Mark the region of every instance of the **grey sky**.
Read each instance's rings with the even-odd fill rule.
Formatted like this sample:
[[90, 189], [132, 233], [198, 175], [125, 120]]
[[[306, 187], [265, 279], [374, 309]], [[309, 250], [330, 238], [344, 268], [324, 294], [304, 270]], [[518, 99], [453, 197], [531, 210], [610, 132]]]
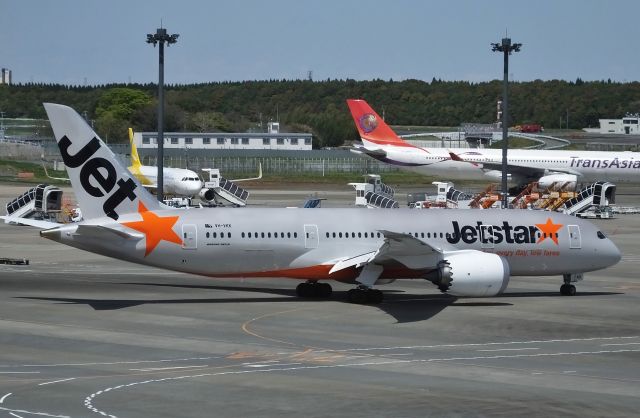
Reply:
[[430, 79], [485, 81], [502, 77], [502, 60], [500, 54], [491, 52], [490, 43], [499, 41], [507, 29], [514, 42], [524, 43], [523, 50], [512, 57], [510, 72], [515, 80], [564, 79], [635, 81], [640, 73], [640, 54], [636, 43], [640, 40], [640, 1], [555, 0], [519, 1], [478, 0], [418, 1], [286, 0], [184, 1], [64, 0], [50, 1], [22, 0], [16, 1], [0, 0], [0, 66], [12, 69], [14, 82], [60, 83], [77, 85], [122, 82], [153, 82], [157, 80], [157, 50], [145, 43], [146, 33], [154, 33], [161, 21], [170, 33], [180, 33], [179, 43], [166, 50], [166, 83], [305, 78], [311, 69], [314, 79]]

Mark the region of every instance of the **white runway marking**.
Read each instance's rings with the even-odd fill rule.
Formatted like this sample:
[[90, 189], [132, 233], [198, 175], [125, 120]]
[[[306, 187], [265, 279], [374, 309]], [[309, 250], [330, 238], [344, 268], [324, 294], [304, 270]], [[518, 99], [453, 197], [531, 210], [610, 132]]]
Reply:
[[601, 346], [617, 346], [634, 345], [640, 345], [640, 343], [611, 343], [609, 344], [601, 344]]
[[23, 417], [12, 412], [9, 413], [9, 414], [17, 418], [23, 418]]
[[583, 342], [603, 340], [632, 339], [640, 338], [640, 336], [621, 336], [617, 337], [601, 337], [583, 338], [565, 339], [543, 340], [518, 341], [504, 342], [471, 343], [453, 344], [426, 345], [422, 346], [404, 346], [382, 347], [359, 348], [343, 349], [336, 349], [314, 350], [314, 352], [339, 352], [388, 350], [405, 349], [405, 350], [412, 349], [446, 348], [467, 347], [480, 347], [485, 346], [508, 345], [537, 344], [559, 343], [568, 342]]
[[504, 349], [491, 349], [477, 350], [475, 351], [482, 352], [491, 352], [510, 351], [517, 351], [534, 350], [538, 350], [541, 348], [506, 348]]
[[172, 367], [156, 368], [146, 368], [134, 369], [130, 369], [128, 370], [135, 371], [160, 371], [173, 370], [182, 369], [197, 368], [201, 368], [208, 367], [208, 365], [193, 365], [189, 366], [176, 366]]
[[25, 414], [43, 416], [53, 418], [71, 418], [71, 417], [64, 415], [56, 415], [43, 412], [36, 412], [24, 410], [12, 409], [1, 407], [0, 406], [0, 410], [9, 412], [12, 416], [18, 417], [20, 416], [14, 413], [21, 413]]
[[6, 394], [0, 398], [0, 404], [2, 404], [3, 403], [5, 399], [11, 395], [12, 395], [12, 393], [8, 393]]
[[275, 367], [278, 365], [271, 365], [271, 368], [253, 368], [249, 370], [239, 370], [169, 377], [136, 382], [110, 387], [100, 391], [94, 392], [85, 398], [84, 404], [89, 410], [111, 418], [117, 418], [117, 416], [109, 414], [94, 407], [93, 400], [100, 394], [114, 390], [125, 389], [139, 385], [197, 378], [256, 373], [279, 372], [326, 369], [349, 367], [384, 366], [385, 365], [438, 362], [505, 359], [533, 357], [549, 357], [591, 355], [612, 354], [635, 352], [640, 352], [640, 349], [622, 349], [618, 350], [608, 350], [572, 352], [519, 354], [484, 356], [441, 358], [421, 359], [398, 359], [357, 363], [350, 363], [326, 365], [311, 365], [295, 367]]
[[47, 385], [64, 382], [67, 381], [74, 380], [77, 378], [73, 377], [71, 378], [69, 378], [57, 380], [53, 381], [45, 382], [38, 384], [40, 386]]

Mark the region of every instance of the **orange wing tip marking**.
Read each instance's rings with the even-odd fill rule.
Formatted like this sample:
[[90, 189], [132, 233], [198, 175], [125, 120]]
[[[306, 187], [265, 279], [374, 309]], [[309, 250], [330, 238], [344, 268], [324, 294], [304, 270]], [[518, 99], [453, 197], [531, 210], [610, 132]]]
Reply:
[[547, 218], [546, 223], [542, 224], [536, 224], [536, 226], [542, 233], [540, 237], [536, 243], [539, 243], [543, 241], [547, 238], [549, 238], [557, 245], [559, 245], [558, 239], [556, 235], [557, 231], [564, 225], [562, 224], [553, 224], [552, 218]]
[[178, 220], [180, 216], [173, 216], [161, 217], [147, 209], [142, 202], [139, 203], [138, 211], [142, 217], [141, 221], [126, 222], [121, 224], [145, 234], [146, 240], [145, 257], [149, 255], [157, 246], [162, 240], [182, 245], [182, 239], [173, 231], [173, 227]]

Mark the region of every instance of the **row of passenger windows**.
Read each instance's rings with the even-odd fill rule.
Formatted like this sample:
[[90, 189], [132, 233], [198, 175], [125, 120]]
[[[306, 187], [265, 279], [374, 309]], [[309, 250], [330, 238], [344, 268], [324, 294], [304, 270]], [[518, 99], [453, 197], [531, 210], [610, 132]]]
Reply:
[[[297, 232], [286, 232], [288, 233], [280, 232], [259, 232], [247, 232], [249, 233], [241, 232], [241, 238], [297, 238], [298, 236]], [[326, 238], [381, 238], [382, 234], [379, 232], [356, 232], [326, 232]], [[445, 238], [445, 233], [429, 232], [419, 232], [409, 233], [407, 234], [416, 238]], [[219, 232], [206, 232], [206, 238], [231, 238], [231, 233]], [[558, 238], [558, 233], [552, 234], [543, 234], [539, 231], [537, 231], [536, 235], [539, 239], [542, 235], [545, 238], [554, 236]], [[448, 233], [446, 235], [448, 239], [452, 235]], [[307, 238], [309, 238], [309, 234], [307, 233]]]
[[250, 232], [246, 233], [242, 231], [241, 236], [243, 238], [286, 238], [297, 238], [298, 236], [297, 232], [292, 232], [294, 233], [289, 232], [285, 233], [283, 232], [277, 233], [279, 232], [270, 233], [272, 232], [260, 232], [262, 233], [254, 232], [255, 233]]

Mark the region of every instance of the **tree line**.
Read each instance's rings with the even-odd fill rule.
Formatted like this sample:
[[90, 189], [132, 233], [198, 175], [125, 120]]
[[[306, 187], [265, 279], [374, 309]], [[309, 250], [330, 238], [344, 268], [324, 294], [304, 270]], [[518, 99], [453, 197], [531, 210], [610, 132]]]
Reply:
[[[314, 134], [314, 147], [334, 147], [359, 138], [345, 102], [349, 98], [363, 98], [392, 125], [457, 126], [464, 122], [491, 123], [496, 120], [496, 105], [501, 96], [502, 86], [500, 79], [487, 82], [445, 81], [433, 78], [430, 82], [412, 79], [400, 81], [376, 79], [367, 81], [343, 80], [277, 80], [226, 82], [166, 86], [165, 131], [264, 131], [267, 122], [278, 120], [284, 129], [293, 132], [309, 132]], [[157, 84], [117, 84], [90, 86], [27, 83], [14, 85], [0, 85], [0, 109], [8, 117], [46, 118], [42, 102], [55, 102], [71, 106], [93, 123], [98, 134], [112, 142], [126, 142], [128, 126], [138, 131], [156, 131]], [[597, 127], [599, 118], [619, 118], [628, 113], [640, 112], [640, 82], [584, 81], [578, 78], [574, 81], [553, 80], [510, 83], [509, 107], [512, 124], [538, 123], [547, 128], [566, 128], [568, 112], [569, 128]]]

